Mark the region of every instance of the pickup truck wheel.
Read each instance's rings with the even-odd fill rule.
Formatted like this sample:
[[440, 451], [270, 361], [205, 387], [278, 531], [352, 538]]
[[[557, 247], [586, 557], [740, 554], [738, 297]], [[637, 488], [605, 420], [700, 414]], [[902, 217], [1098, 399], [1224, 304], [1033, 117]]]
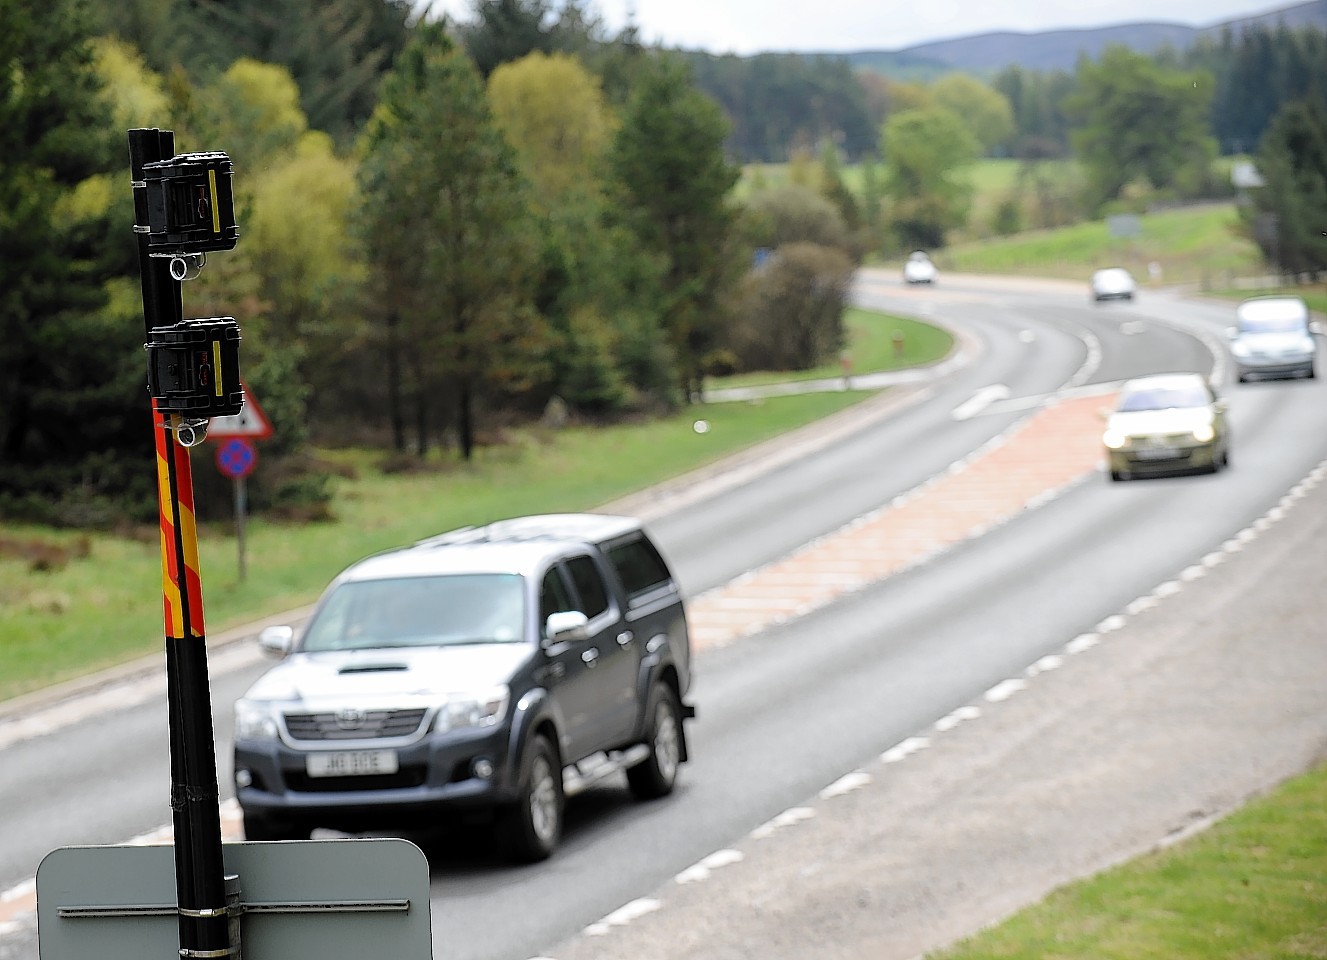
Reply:
[[646, 759], [626, 771], [629, 788], [636, 797], [642, 799], [654, 799], [671, 793], [675, 784], [681, 760], [682, 730], [677, 697], [672, 688], [664, 683], [656, 683], [651, 692], [645, 743], [650, 749]]
[[523, 759], [518, 802], [503, 811], [498, 821], [499, 842], [505, 854], [515, 862], [531, 863], [547, 859], [558, 845], [562, 831], [565, 800], [561, 775], [561, 766], [554, 748], [545, 736], [539, 735], [530, 741]]
[[255, 841], [308, 840], [311, 835], [311, 829], [307, 827], [299, 827], [290, 822], [276, 818], [261, 817], [249, 814], [243, 814], [243, 832], [246, 840]]

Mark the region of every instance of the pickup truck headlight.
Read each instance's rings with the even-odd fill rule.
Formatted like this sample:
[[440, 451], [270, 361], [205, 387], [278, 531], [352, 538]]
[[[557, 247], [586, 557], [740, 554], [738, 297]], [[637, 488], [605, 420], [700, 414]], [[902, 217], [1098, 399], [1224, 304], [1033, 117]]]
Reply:
[[276, 711], [271, 703], [263, 701], [238, 700], [235, 705], [234, 739], [238, 741], [245, 740], [276, 740], [279, 734]]
[[480, 693], [467, 692], [450, 694], [436, 715], [433, 726], [434, 731], [440, 733], [470, 727], [487, 727], [498, 723], [505, 714], [509, 698], [509, 687], [502, 685]]

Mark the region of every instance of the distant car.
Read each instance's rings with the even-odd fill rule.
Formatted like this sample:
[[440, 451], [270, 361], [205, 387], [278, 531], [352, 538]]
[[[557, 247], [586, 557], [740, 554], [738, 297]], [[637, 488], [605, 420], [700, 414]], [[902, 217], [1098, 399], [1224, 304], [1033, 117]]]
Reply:
[[1113, 267], [1096, 270], [1092, 276], [1090, 285], [1092, 299], [1096, 302], [1114, 299], [1133, 300], [1136, 290], [1136, 284], [1130, 273], [1123, 268]]
[[903, 276], [906, 283], [911, 284], [934, 284], [938, 271], [934, 263], [924, 251], [915, 251], [909, 255], [903, 269]]
[[1254, 376], [1274, 378], [1294, 376], [1314, 378], [1317, 344], [1314, 335], [1315, 329], [1303, 300], [1297, 297], [1269, 296], [1245, 300], [1236, 310], [1236, 326], [1230, 329], [1231, 351], [1235, 363], [1238, 380], [1243, 383]]
[[1218, 397], [1207, 379], [1197, 372], [1145, 376], [1123, 384], [1117, 407], [1109, 416], [1103, 437], [1110, 479], [1114, 481], [1145, 475], [1195, 471], [1214, 472], [1230, 463], [1230, 436], [1226, 415], [1226, 402]]

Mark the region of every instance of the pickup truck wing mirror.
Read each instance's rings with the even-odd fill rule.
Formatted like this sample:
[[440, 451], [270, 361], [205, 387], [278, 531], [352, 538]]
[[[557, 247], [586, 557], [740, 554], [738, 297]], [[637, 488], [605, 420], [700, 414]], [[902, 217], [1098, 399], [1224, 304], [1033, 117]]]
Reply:
[[260, 647], [264, 653], [277, 658], [282, 658], [289, 654], [293, 646], [294, 630], [290, 625], [278, 625], [265, 628], [260, 632], [258, 640]]
[[576, 642], [588, 639], [588, 617], [581, 611], [563, 611], [550, 614], [545, 622], [545, 644]]

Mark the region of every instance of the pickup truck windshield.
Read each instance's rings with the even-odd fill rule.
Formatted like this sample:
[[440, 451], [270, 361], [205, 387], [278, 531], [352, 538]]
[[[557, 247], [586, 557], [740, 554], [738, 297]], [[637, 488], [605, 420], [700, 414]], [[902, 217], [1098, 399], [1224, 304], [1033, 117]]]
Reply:
[[301, 648], [305, 652], [413, 646], [427, 646], [522, 641], [525, 610], [523, 578], [512, 574], [467, 574], [346, 582], [336, 589], [315, 615], [303, 637]]

